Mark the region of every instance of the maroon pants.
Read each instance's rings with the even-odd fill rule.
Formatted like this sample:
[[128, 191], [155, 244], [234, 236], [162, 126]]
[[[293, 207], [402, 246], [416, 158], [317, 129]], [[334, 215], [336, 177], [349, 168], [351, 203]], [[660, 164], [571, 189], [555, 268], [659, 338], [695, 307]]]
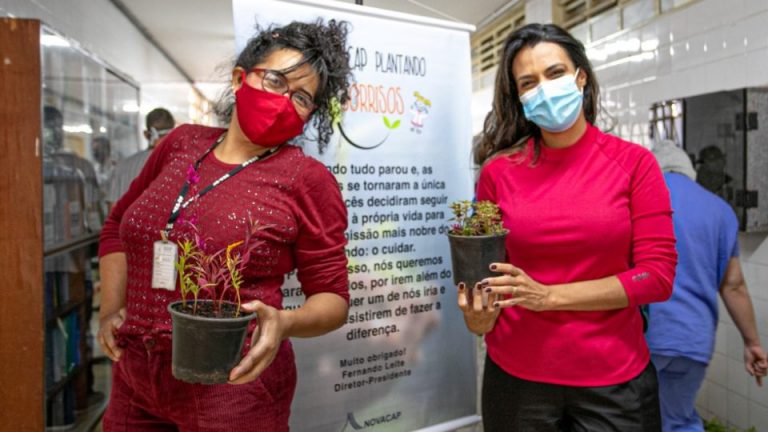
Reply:
[[273, 432], [278, 431], [287, 431], [291, 404], [296, 384], [296, 369], [292, 350], [289, 343], [284, 342], [273, 364], [255, 381], [241, 385], [220, 384], [216, 385], [188, 384], [175, 379], [172, 375], [170, 341], [165, 338], [147, 338], [124, 341], [124, 351], [121, 360], [112, 365], [112, 386], [109, 404], [103, 420], [103, 431], [108, 432], [141, 432], [148, 431], [215, 432], [236, 430]]

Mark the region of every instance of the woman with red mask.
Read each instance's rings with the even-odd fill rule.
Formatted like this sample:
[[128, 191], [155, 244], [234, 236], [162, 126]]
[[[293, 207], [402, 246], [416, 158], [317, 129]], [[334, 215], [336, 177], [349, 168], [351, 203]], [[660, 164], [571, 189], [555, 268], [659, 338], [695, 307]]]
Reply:
[[[186, 430], [197, 431], [250, 430], [287, 431], [290, 406], [296, 383], [296, 370], [289, 337], [316, 337], [340, 327], [346, 320], [349, 296], [345, 254], [347, 214], [335, 179], [322, 164], [286, 142], [301, 135], [310, 120], [317, 134], [321, 151], [331, 136], [332, 101], [345, 104], [350, 71], [346, 45], [347, 23], [317, 21], [311, 24], [297, 23], [264, 31], [251, 39], [235, 63], [231, 85], [234, 98], [225, 97], [219, 113], [229, 124], [228, 130], [186, 124], [175, 129], [151, 155], [141, 173], [113, 209], [102, 233], [99, 253], [102, 297], [98, 340], [105, 353], [114, 361], [111, 399], [104, 418], [104, 431]], [[256, 234], [263, 244], [250, 258], [241, 292], [244, 310], [258, 313], [258, 329], [241, 362], [230, 372], [230, 384], [209, 385], [189, 384], [176, 380], [171, 373], [171, 318], [165, 307], [180, 298], [179, 290], [152, 289], [153, 243], [161, 238], [162, 230], [171, 241], [194, 236], [194, 228], [208, 238], [209, 248], [214, 251], [240, 240], [247, 225], [254, 219], [263, 227]], [[301, 309], [283, 311], [281, 287], [285, 275], [295, 269], [307, 300]], [[256, 319], [248, 330], [254, 334]]]

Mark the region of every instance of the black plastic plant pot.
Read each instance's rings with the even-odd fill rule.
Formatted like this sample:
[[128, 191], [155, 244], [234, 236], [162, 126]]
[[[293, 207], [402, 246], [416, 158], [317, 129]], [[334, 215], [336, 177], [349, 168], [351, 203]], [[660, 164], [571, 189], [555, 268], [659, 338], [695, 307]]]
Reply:
[[[239, 363], [249, 322], [256, 317], [255, 313], [230, 318], [208, 317], [194, 315], [182, 310], [182, 302], [178, 301], [167, 305], [172, 317], [172, 373], [175, 378], [188, 383], [214, 384], [227, 383], [230, 371]], [[202, 300], [197, 302], [200, 309], [211, 309], [211, 300]], [[187, 301], [188, 307], [192, 301]]]
[[470, 290], [477, 283], [487, 277], [500, 275], [489, 270], [490, 264], [496, 262], [506, 262], [505, 240], [507, 232], [499, 234], [484, 236], [460, 236], [448, 234], [451, 256], [454, 283], [458, 284], [463, 281]]

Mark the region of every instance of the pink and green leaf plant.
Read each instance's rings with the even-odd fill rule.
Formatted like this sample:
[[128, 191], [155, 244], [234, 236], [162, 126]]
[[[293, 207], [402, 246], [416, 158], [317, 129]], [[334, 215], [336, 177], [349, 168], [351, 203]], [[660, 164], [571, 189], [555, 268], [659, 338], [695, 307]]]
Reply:
[[185, 222], [192, 227], [194, 232], [194, 239], [182, 239], [178, 241], [179, 249], [179, 255], [175, 267], [178, 274], [183, 306], [186, 309], [188, 297], [192, 295], [192, 315], [197, 314], [198, 308], [198, 301], [204, 292], [213, 302], [214, 313], [220, 316], [228, 292], [233, 291], [237, 307], [234, 316], [239, 316], [241, 304], [240, 290], [244, 282], [243, 271], [256, 249], [264, 243], [254, 235], [265, 227], [250, 219], [246, 227], [244, 239], [232, 243], [217, 251], [208, 252], [209, 240], [201, 236], [196, 226], [189, 221]]

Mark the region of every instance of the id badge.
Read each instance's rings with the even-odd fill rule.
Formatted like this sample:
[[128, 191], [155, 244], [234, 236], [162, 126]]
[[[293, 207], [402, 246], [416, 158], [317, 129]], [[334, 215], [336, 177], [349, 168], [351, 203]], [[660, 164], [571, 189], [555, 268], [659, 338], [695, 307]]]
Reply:
[[173, 242], [161, 240], [154, 242], [154, 248], [152, 274], [152, 287], [156, 289], [165, 289], [171, 291], [175, 291], [176, 281], [176, 271], [174, 265], [177, 259], [178, 251], [177, 245]]

